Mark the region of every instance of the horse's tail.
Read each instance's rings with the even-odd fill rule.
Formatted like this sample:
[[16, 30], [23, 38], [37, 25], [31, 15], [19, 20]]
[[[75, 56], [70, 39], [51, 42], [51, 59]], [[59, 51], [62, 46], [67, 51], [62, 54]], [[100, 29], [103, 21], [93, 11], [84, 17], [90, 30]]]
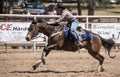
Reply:
[[112, 58], [113, 58], [117, 55], [111, 56], [110, 55], [110, 51], [113, 46], [114, 46], [115, 42], [114, 43], [113, 39], [105, 39], [101, 37], [100, 36], [102, 43], [103, 47], [106, 49], [107, 49], [109, 57]]

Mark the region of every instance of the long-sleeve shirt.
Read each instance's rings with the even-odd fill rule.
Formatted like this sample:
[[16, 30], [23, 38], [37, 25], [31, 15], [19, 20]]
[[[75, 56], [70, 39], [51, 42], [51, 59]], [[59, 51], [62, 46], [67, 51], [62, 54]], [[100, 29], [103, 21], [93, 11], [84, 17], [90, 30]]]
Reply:
[[58, 23], [62, 21], [63, 20], [68, 21], [66, 22], [70, 22], [75, 19], [75, 18], [69, 10], [65, 9], [64, 11], [63, 9], [62, 16], [61, 14], [60, 18], [56, 19], [58, 20], [53, 21], [53, 23]]

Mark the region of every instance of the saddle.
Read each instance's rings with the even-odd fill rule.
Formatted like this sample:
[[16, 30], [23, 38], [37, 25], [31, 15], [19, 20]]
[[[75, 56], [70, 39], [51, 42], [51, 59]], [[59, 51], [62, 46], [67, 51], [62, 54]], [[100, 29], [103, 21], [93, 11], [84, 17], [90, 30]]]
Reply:
[[[84, 29], [83, 29], [79, 26], [78, 26], [76, 31], [78, 35], [82, 37], [83, 41], [90, 41], [92, 38], [92, 34], [88, 31]], [[63, 30], [64, 28], [64, 33], [65, 39], [69, 38], [68, 34], [71, 33], [69, 31], [69, 27], [65, 26], [64, 26]]]

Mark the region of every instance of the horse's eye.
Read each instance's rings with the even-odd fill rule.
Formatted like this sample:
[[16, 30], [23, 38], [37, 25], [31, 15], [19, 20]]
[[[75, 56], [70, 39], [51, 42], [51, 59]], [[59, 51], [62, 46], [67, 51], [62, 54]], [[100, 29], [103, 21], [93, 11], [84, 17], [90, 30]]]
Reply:
[[28, 28], [28, 31], [34, 30], [32, 28]]
[[31, 28], [28, 28], [28, 32], [30, 29]]
[[31, 27], [34, 27], [36, 25], [32, 24], [31, 23]]

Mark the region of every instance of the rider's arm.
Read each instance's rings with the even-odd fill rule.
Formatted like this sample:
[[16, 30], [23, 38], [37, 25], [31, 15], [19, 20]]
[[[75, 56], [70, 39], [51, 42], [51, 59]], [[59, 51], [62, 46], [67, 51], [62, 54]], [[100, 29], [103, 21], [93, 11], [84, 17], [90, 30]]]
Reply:
[[52, 22], [49, 23], [52, 24], [53, 24], [61, 22], [65, 17], [67, 14], [66, 12], [63, 12], [61, 16], [56, 20]]
[[60, 22], [64, 19], [67, 14], [66, 12], [63, 12], [61, 16], [60, 15], [59, 19], [56, 20], [55, 23], [59, 23]]

